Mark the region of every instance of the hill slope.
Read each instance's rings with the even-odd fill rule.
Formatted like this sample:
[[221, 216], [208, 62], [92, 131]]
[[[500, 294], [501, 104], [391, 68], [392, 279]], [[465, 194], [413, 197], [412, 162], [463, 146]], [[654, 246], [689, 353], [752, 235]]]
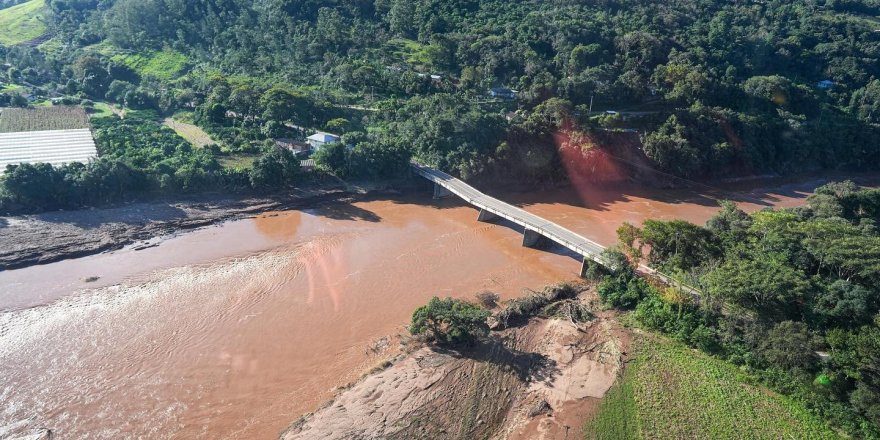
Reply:
[[37, 38], [45, 34], [47, 29], [43, 12], [45, 6], [45, 0], [33, 0], [5, 9], [0, 10], [0, 45], [10, 46], [23, 43]]
[[621, 381], [609, 392], [596, 417], [587, 425], [585, 435], [589, 439], [643, 439], [660, 438], [767, 439], [793, 438], [808, 439], [831, 439], [840, 438], [798, 404], [785, 397], [748, 383], [747, 378], [732, 365], [695, 351], [663, 337], [641, 334], [633, 338], [635, 361], [631, 363]]

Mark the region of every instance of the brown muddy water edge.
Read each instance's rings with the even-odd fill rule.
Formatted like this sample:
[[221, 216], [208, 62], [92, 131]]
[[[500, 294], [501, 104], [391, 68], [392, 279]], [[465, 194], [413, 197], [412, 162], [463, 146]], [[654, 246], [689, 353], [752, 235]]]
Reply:
[[179, 233], [210, 226], [227, 221], [249, 218], [265, 213], [318, 207], [330, 203], [350, 203], [371, 198], [399, 194], [401, 190], [385, 186], [371, 188], [325, 187], [293, 190], [264, 197], [205, 196], [189, 200], [144, 202], [109, 208], [49, 212], [35, 215], [0, 217], [0, 271], [24, 268], [113, 251], [127, 247], [144, 248], [155, 246], [162, 240]]

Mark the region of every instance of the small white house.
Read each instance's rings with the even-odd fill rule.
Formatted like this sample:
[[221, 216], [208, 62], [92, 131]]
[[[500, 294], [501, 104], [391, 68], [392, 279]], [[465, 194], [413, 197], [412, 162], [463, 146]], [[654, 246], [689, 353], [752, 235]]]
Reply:
[[319, 132], [312, 135], [307, 138], [308, 143], [311, 145], [313, 151], [317, 152], [325, 145], [338, 142], [340, 141], [340, 137], [329, 133]]

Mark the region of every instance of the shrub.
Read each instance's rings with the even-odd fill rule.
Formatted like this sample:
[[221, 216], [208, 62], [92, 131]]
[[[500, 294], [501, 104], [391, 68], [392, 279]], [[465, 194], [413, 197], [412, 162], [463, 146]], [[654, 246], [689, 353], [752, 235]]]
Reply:
[[637, 306], [639, 302], [650, 294], [653, 290], [645, 280], [633, 275], [625, 274], [605, 278], [598, 287], [598, 294], [604, 303], [614, 307], [625, 309], [631, 309]]
[[500, 298], [500, 297], [497, 293], [486, 291], [475, 294], [479, 303], [485, 308], [490, 309], [496, 307]]
[[496, 317], [501, 328], [506, 328], [519, 322], [526, 318], [538, 315], [545, 306], [557, 301], [574, 298], [579, 294], [580, 290], [572, 285], [563, 283], [558, 285], [546, 287], [541, 293], [537, 292], [524, 297], [511, 300], [502, 311], [498, 312]]
[[413, 314], [409, 330], [412, 335], [423, 335], [440, 344], [472, 343], [477, 337], [488, 335], [489, 328], [487, 322], [490, 313], [479, 307], [460, 300], [449, 298], [442, 299], [435, 297], [430, 300], [428, 304], [417, 309]]

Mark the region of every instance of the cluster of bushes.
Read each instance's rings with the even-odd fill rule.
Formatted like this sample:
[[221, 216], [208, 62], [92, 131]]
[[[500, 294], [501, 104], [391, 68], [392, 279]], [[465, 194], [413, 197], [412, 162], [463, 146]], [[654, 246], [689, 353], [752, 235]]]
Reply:
[[459, 344], [472, 344], [477, 338], [487, 335], [489, 331], [487, 320], [490, 316], [490, 312], [467, 302], [451, 298], [441, 299], [435, 296], [426, 305], [419, 308], [413, 313], [409, 330], [411, 334], [424, 336], [430, 341], [442, 344], [452, 345]]
[[578, 295], [584, 291], [585, 286], [566, 283], [546, 287], [540, 292], [535, 292], [520, 298], [509, 300], [493, 315], [486, 309], [498, 307], [498, 295], [490, 292], [482, 292], [476, 295], [483, 308], [463, 300], [449, 298], [441, 299], [437, 297], [432, 298], [428, 304], [417, 309], [413, 314], [409, 330], [411, 334], [423, 337], [428, 341], [444, 345], [470, 344], [489, 333], [490, 323], [492, 329], [500, 330], [525, 323], [530, 318], [538, 316], [563, 318], [578, 322], [586, 321], [592, 318], [592, 314], [588, 307], [576, 300]]
[[858, 438], [876, 438], [880, 433], [880, 342], [880, 236], [874, 224], [880, 219], [880, 189], [861, 189], [850, 182], [828, 184], [818, 189], [805, 208], [762, 211], [749, 215], [729, 203], [704, 228], [681, 221], [667, 222], [647, 221], [641, 229], [627, 224], [619, 230], [621, 252], [614, 251], [606, 257], [620, 261], [645, 261], [700, 289], [702, 296], [697, 300], [679, 289], [652, 285], [636, 277], [631, 265], [612, 274], [596, 275], [601, 279], [599, 294], [611, 306], [633, 310], [633, 317], [646, 327], [666, 333], [690, 345], [737, 363], [780, 391], [795, 396], [835, 426]]

